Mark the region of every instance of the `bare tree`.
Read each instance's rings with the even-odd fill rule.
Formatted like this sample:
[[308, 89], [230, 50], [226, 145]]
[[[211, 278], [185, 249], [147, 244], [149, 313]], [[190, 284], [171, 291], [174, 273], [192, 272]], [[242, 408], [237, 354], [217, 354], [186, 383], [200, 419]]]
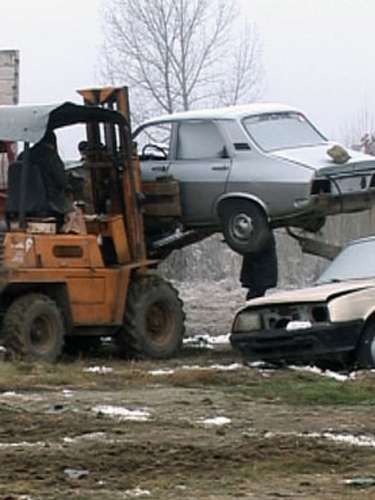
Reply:
[[372, 112], [369, 110], [370, 106], [365, 103], [356, 115], [352, 117], [349, 123], [344, 126], [341, 132], [342, 140], [347, 146], [356, 150], [361, 150], [369, 154], [374, 154], [374, 147], [373, 147], [375, 128], [375, 118]]
[[147, 109], [149, 114], [174, 112], [180, 110], [220, 104], [234, 104], [254, 100], [258, 95], [263, 83], [262, 53], [260, 39], [256, 28], [242, 22], [234, 0], [110, 0], [106, 5], [103, 18], [105, 41], [102, 54], [104, 74], [111, 82], [130, 85], [133, 114], [142, 108]]

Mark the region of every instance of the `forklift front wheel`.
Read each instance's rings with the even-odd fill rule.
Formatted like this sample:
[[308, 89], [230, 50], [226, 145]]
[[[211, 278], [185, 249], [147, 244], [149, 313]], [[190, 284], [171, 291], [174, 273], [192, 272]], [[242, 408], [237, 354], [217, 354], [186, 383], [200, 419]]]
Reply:
[[122, 354], [133, 356], [158, 359], [171, 357], [181, 347], [184, 330], [184, 314], [181, 301], [176, 290], [167, 282], [155, 275], [150, 275], [136, 280], [130, 285], [123, 327], [117, 337], [117, 343]]
[[8, 309], [4, 318], [3, 329], [5, 346], [11, 357], [18, 359], [25, 359], [33, 361], [44, 361], [53, 362], [60, 356], [63, 348], [64, 338], [64, 328], [63, 319], [59, 309], [54, 301], [44, 294], [30, 293], [15, 299]]

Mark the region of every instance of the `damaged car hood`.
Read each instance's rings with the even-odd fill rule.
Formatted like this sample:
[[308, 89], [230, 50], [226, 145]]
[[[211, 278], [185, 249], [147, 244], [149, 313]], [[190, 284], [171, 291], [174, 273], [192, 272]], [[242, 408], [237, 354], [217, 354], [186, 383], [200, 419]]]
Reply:
[[313, 286], [309, 288], [284, 291], [275, 293], [269, 296], [253, 299], [248, 302], [248, 306], [253, 307], [262, 307], [273, 306], [279, 304], [322, 302], [327, 301], [334, 296], [342, 295], [369, 288], [375, 288], [375, 278], [370, 279], [348, 281], [342, 282], [336, 282]]
[[344, 164], [336, 164], [329, 156], [327, 152], [335, 143], [328, 142], [321, 145], [297, 148], [276, 151], [271, 154], [281, 159], [294, 162], [316, 171], [322, 174], [327, 174], [352, 173], [360, 171], [373, 170], [375, 167], [375, 160], [371, 156], [348, 149], [347, 150], [351, 158]]

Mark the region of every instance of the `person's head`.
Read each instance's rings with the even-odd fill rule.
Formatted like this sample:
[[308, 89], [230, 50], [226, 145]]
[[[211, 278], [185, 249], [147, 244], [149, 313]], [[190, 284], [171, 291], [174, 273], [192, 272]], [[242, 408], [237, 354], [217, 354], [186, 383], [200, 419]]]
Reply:
[[86, 152], [88, 148], [88, 142], [84, 140], [83, 140], [78, 143], [78, 149], [80, 153]]
[[82, 158], [85, 158], [87, 153], [88, 147], [88, 142], [84, 140], [83, 140], [78, 143], [78, 147], [79, 153], [80, 153]]

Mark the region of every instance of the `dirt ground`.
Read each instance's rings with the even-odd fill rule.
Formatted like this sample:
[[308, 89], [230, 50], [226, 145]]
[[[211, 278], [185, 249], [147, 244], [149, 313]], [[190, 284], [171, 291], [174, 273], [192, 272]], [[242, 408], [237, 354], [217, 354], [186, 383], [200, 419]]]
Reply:
[[[321, 375], [261, 368], [245, 365], [228, 344], [203, 349], [186, 344], [180, 355], [169, 361], [122, 361], [106, 349], [95, 359], [67, 359], [52, 368], [17, 367], [17, 378], [0, 384], [0, 500], [79, 499], [116, 499], [139, 498], [172, 499], [254, 499], [258, 500], [285, 499], [323, 500], [375, 499], [375, 417], [372, 404], [318, 404], [286, 403], [282, 396], [265, 397], [269, 384], [287, 379], [293, 384], [316, 384]], [[208, 333], [225, 334], [230, 324], [232, 312], [242, 300], [244, 294], [230, 288], [224, 294], [211, 290], [203, 293], [209, 303], [217, 300], [216, 329], [211, 313], [204, 309], [204, 300], [187, 289], [180, 291], [187, 304], [188, 335], [203, 335]], [[346, 392], [351, 381], [335, 380], [336, 388]], [[367, 378], [371, 388], [375, 375], [369, 372], [360, 376]], [[198, 309], [205, 319], [200, 326], [195, 319]], [[221, 315], [226, 316], [226, 322], [220, 322]], [[251, 389], [257, 386], [257, 396]], [[9, 370], [4, 362], [2, 370]]]

